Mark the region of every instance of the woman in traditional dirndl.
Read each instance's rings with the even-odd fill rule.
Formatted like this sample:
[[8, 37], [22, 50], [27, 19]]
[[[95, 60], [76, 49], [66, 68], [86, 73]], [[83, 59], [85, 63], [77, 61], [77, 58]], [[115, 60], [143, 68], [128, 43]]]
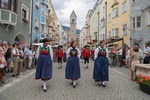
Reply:
[[76, 79], [77, 81], [80, 77], [80, 63], [79, 65], [80, 53], [81, 55], [80, 50], [75, 46], [77, 46], [76, 41], [73, 41], [70, 46], [70, 48], [68, 48], [66, 52], [67, 56], [67, 60], [68, 58], [66, 66], [65, 78], [68, 79], [72, 80], [72, 83], [71, 83], [75, 89], [76, 85]]
[[40, 45], [37, 51], [37, 57], [38, 57], [37, 61], [36, 74], [36, 79], [40, 79], [44, 82], [42, 87], [45, 93], [47, 90], [47, 86], [46, 88], [47, 81], [51, 79], [52, 77], [52, 67], [53, 55], [53, 51], [50, 45], [49, 44], [49, 40], [45, 38], [44, 40], [43, 38], [43, 44], [41, 47]]
[[109, 73], [108, 68], [109, 70], [108, 65], [109, 61], [108, 60], [108, 49], [104, 47], [105, 43], [104, 41], [100, 41], [100, 46], [95, 49], [94, 56], [95, 62], [94, 63], [94, 67], [93, 78], [97, 83], [98, 81], [98, 85], [101, 86], [105, 87], [106, 85], [104, 81], [108, 81], [109, 79]]

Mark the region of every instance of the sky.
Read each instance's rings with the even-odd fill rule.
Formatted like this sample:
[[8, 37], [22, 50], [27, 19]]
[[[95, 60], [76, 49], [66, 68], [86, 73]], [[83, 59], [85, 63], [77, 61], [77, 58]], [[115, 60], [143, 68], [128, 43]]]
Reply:
[[70, 15], [72, 12], [74, 10], [77, 16], [77, 27], [78, 29], [82, 29], [82, 28], [85, 24], [85, 18], [87, 13], [89, 9], [92, 9], [97, 0], [51, 0], [57, 15], [59, 20], [63, 25], [70, 26]]

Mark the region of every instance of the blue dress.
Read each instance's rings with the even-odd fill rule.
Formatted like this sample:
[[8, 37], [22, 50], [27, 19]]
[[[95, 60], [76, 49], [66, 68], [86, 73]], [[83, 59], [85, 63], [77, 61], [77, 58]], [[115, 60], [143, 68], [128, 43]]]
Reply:
[[106, 56], [106, 49], [100, 49], [99, 47], [98, 55], [96, 59], [95, 60], [94, 65], [93, 78], [96, 82], [101, 81], [108, 81], [109, 80], [109, 76], [108, 65], [109, 67], [108, 62], [109, 62], [107, 57]]
[[[78, 50], [76, 49], [71, 49], [69, 54], [71, 55], [68, 57], [68, 58], [66, 66], [65, 77], [66, 79], [77, 80], [81, 77], [80, 74], [80, 70], [79, 57], [77, 56], [78, 54]], [[72, 53], [75, 52], [75, 54]]]
[[48, 80], [52, 78], [52, 60], [50, 54], [50, 47], [42, 47], [40, 46], [39, 54], [40, 52], [40, 54], [37, 60], [36, 75], [36, 77], [34, 78], [44, 80]]

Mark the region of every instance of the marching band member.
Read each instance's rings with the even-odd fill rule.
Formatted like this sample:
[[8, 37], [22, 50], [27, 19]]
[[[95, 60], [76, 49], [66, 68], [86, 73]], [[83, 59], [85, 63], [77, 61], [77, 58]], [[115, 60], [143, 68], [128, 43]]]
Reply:
[[89, 59], [91, 56], [91, 52], [88, 45], [86, 45], [84, 49], [82, 51], [82, 56], [84, 60], [85, 68], [86, 70], [88, 68], [89, 60]]
[[59, 65], [58, 69], [62, 68], [62, 62], [64, 55], [64, 53], [62, 49], [62, 46], [58, 46], [58, 49], [56, 51], [56, 56], [58, 63], [58, 67]]

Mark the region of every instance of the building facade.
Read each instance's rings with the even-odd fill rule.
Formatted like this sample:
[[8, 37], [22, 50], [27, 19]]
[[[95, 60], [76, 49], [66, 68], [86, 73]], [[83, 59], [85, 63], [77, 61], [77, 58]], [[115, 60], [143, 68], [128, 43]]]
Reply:
[[130, 38], [131, 46], [135, 43], [138, 43], [143, 50], [144, 48], [144, 43], [150, 42], [150, 1], [148, 0], [131, 0], [130, 6], [131, 6], [130, 12], [131, 11], [130, 15], [131, 21], [131, 26], [130, 28], [131, 34]]
[[98, 20], [100, 13], [99, 14], [100, 10], [100, 2], [101, 4], [102, 0], [97, 0], [97, 1], [90, 13], [90, 39], [91, 39], [93, 44], [92, 45], [92, 46], [96, 46], [97, 45], [99, 40], [97, 39], [99, 39], [98, 36], [98, 32], [99, 28], [98, 30], [99, 24], [99, 20], [98, 22], [99, 18]]
[[32, 5], [30, 4], [32, 4], [31, 0], [27, 0], [29, 1], [27, 2], [24, 0], [0, 0], [0, 40], [5, 41], [6, 41], [12, 44], [15, 43], [26, 44], [30, 42], [31, 28], [30, 30], [31, 24], [31, 12], [30, 10]]
[[125, 44], [129, 46], [130, 44], [130, 39], [129, 41], [130, 35], [130, 29], [129, 31], [130, 23], [130, 7], [128, 5], [130, 4], [130, 0], [110, 0], [112, 1], [107, 1], [107, 43], [109, 48], [114, 48], [116, 49], [123, 46]]
[[87, 33], [86, 27], [83, 27], [81, 31], [80, 32], [80, 39], [79, 37], [80, 41], [79, 39], [80, 43], [79, 41], [80, 47], [81, 48], [82, 48], [86, 45], [87, 45], [86, 37], [88, 36]]

